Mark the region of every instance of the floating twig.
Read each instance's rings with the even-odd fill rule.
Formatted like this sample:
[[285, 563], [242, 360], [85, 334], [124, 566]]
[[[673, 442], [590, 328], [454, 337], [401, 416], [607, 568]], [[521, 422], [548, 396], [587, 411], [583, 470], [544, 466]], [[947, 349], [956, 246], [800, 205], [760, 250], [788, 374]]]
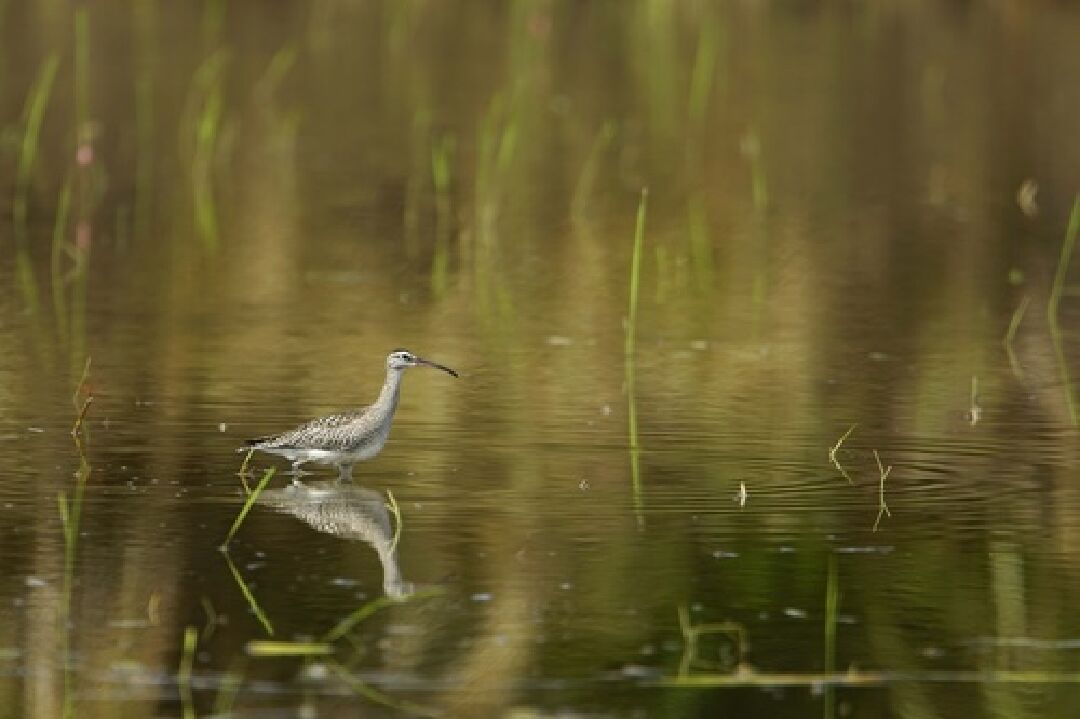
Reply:
[[879, 511], [873, 529], [875, 533], [883, 516], [892, 516], [885, 500], [885, 482], [893, 466], [884, 467], [881, 461], [878, 451], [874, 448], [873, 452], [879, 469]]
[[853, 484], [853, 480], [837, 459], [837, 453], [843, 443], [851, 434], [857, 426], [857, 423], [851, 425], [848, 429], [829, 450], [829, 460], [845, 478], [851, 484]]

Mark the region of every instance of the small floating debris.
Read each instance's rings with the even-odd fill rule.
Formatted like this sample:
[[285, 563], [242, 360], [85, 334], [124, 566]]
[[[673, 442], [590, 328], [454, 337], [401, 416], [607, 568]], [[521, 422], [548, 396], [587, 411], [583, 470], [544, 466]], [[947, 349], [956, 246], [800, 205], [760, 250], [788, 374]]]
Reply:
[[895, 550], [893, 546], [872, 546], [847, 546], [835, 548], [835, 552], [841, 554], [888, 554]]
[[553, 335], [546, 338], [546, 345], [558, 347], [565, 347], [573, 344], [573, 340], [568, 337], [556, 335]]
[[340, 587], [351, 588], [356, 586], [357, 582], [355, 579], [346, 577], [336, 577], [330, 580], [330, 585]]
[[470, 600], [476, 602], [487, 602], [493, 600], [493, 594], [485, 592], [481, 592], [479, 593], [475, 593], [471, 595]]
[[783, 614], [790, 618], [801, 620], [805, 620], [807, 617], [807, 611], [800, 609], [791, 607], [783, 608]]
[[739, 489], [734, 498], [734, 499], [741, 507], [745, 507], [748, 497], [748, 493], [745, 482], [740, 482]]

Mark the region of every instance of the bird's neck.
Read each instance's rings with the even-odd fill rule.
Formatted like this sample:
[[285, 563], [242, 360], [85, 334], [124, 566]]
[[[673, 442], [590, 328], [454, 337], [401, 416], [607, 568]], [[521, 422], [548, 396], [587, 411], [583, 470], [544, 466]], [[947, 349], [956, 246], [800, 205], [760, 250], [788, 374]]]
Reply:
[[403, 372], [400, 370], [388, 369], [385, 381], [375, 404], [391, 414], [395, 411], [398, 403]]

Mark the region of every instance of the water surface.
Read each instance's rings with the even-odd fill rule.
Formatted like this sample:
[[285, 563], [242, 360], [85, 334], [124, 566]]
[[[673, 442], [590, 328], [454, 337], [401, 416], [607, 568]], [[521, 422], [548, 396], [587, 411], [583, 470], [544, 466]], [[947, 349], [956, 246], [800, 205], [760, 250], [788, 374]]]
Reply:
[[[5, 716], [370, 716], [839, 717], [1066, 716], [1079, 700], [1080, 472], [1075, 400], [1080, 310], [1061, 248], [1079, 187], [1080, 13], [1066, 5], [557, 3], [141, 2], [0, 3], [2, 143], [0, 265], [0, 697]], [[218, 550], [244, 502], [242, 440], [375, 399], [387, 352], [401, 345], [459, 370], [461, 378], [410, 369], [389, 445], [341, 485], [327, 469], [294, 486], [274, 458], [254, 457], [249, 483], [278, 468], [224, 554]], [[636, 211], [648, 187], [634, 347], [625, 348]], [[320, 656], [265, 656], [265, 640], [321, 644]], [[90, 395], [78, 442], [69, 431]]]

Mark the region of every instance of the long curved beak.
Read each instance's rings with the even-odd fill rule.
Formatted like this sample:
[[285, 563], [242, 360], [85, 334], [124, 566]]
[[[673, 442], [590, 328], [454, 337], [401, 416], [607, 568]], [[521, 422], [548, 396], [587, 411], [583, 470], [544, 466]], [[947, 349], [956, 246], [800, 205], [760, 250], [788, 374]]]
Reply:
[[443, 365], [420, 357], [416, 357], [416, 361], [420, 364], [430, 366], [443, 371], [455, 377], [459, 377], [458, 373], [449, 367]]

